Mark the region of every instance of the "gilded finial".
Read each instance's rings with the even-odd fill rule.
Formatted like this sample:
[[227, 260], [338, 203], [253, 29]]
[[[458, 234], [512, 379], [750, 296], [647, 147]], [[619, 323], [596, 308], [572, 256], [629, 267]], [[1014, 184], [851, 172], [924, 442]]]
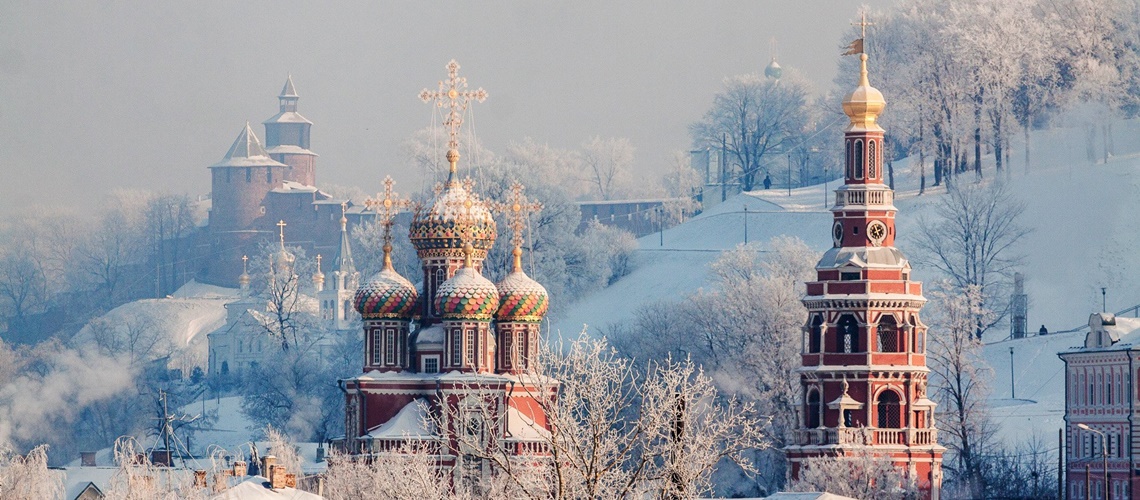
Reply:
[[346, 215], [348, 206], [348, 202], [346, 201], [341, 203], [342, 216], [340, 220], [342, 227], [342, 232], [346, 232], [347, 228], [347, 219]]
[[861, 27], [861, 38], [857, 39], [850, 44], [843, 55], [853, 55], [858, 54], [860, 58], [860, 72], [858, 86], [844, 100], [842, 105], [844, 112], [850, 119], [850, 124], [847, 130], [866, 130], [877, 131], [882, 129], [876, 123], [877, 117], [884, 110], [886, 103], [882, 93], [869, 84], [867, 64], [868, 57], [865, 50], [866, 27], [874, 23], [867, 22], [865, 12], [863, 12], [859, 23], [852, 23]]
[[391, 247], [392, 237], [391, 230], [394, 224], [394, 219], [397, 213], [401, 210], [411, 207], [411, 201], [406, 199], [401, 199], [393, 189], [394, 181], [390, 176], [386, 176], [383, 182], [384, 186], [384, 190], [382, 194], [377, 194], [375, 198], [369, 198], [364, 201], [365, 208], [372, 210], [376, 213], [383, 228], [383, 239], [385, 247]]
[[463, 247], [464, 259], [464, 268], [473, 268], [473, 261], [474, 247], [470, 242], [466, 242]]
[[488, 93], [482, 88], [473, 91], [467, 90], [467, 81], [465, 77], [458, 77], [458, 71], [460, 66], [454, 58], [447, 64], [448, 80], [439, 82], [437, 91], [422, 90], [418, 97], [425, 103], [435, 101], [436, 107], [441, 109], [447, 106], [448, 112], [443, 124], [447, 128], [449, 136], [447, 158], [450, 164], [449, 181], [453, 180], [457, 170], [458, 152], [458, 137], [460, 128], [463, 122], [463, 115], [472, 100], [479, 102], [485, 101]]
[[521, 271], [521, 259], [523, 240], [523, 232], [526, 228], [528, 216], [532, 213], [541, 211], [544, 206], [540, 203], [530, 201], [525, 195], [525, 187], [515, 180], [510, 187], [506, 202], [492, 204], [492, 209], [505, 214], [508, 219], [508, 226], [512, 231], [512, 240], [515, 271]]
[[282, 220], [278, 220], [280, 221], [276, 224], [279, 228], [279, 236], [281, 248], [284, 250], [285, 246], [284, 228], [288, 225]]
[[382, 270], [389, 271], [394, 270], [392, 264], [391, 255], [392, 249], [392, 245], [389, 243], [385, 243], [382, 248], [383, 254], [383, 266]]

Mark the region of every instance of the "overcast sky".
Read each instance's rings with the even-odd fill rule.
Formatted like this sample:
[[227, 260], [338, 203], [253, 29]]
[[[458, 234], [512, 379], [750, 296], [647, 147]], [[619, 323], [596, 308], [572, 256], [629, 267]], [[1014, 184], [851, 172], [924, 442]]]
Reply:
[[[455, 57], [472, 87], [484, 87], [491, 97], [475, 110], [476, 131], [487, 148], [501, 152], [510, 141], [527, 137], [559, 147], [573, 148], [592, 135], [629, 137], [635, 146], [638, 170], [659, 169], [673, 151], [689, 148], [687, 125], [700, 117], [725, 76], [757, 71], [768, 63], [770, 40], [776, 38], [781, 65], [798, 69], [823, 92], [829, 89], [844, 32], [858, 15], [860, 3], [847, 0], [695, 2], [639, 1], [507, 2], [159, 2], [149, 1], [56, 2], [0, 1], [0, 159], [5, 180], [0, 183], [0, 215], [38, 203], [88, 207], [116, 186], [201, 195], [209, 192], [208, 166], [220, 160], [247, 120], [264, 139], [262, 121], [277, 113], [277, 94], [291, 72], [301, 98], [300, 111], [313, 122], [312, 148], [318, 155], [318, 184], [356, 185], [374, 193], [386, 174], [406, 183], [421, 177], [400, 161], [399, 142], [431, 123], [432, 110], [415, 95], [446, 76], [444, 65]], [[869, 1], [871, 8], [887, 7], [891, 0]]]

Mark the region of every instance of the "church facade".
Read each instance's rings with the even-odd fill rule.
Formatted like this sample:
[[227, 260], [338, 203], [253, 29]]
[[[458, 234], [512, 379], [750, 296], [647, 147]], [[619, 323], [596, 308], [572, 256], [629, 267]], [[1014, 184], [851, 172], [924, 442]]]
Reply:
[[451, 61], [449, 87], [442, 82], [438, 98], [453, 110], [446, 123], [452, 134], [447, 157], [451, 169], [445, 185], [426, 206], [417, 208], [408, 234], [422, 264], [421, 290], [393, 269], [390, 258], [392, 217], [404, 203], [394, 198], [388, 178], [383, 200], [369, 200], [385, 230], [383, 270], [361, 283], [353, 301], [362, 318], [365, 347], [361, 373], [339, 381], [346, 399], [345, 436], [335, 443], [351, 454], [366, 456], [403, 451], [410, 445], [426, 448], [440, 466], [454, 470], [456, 484], [490, 473], [483, 458], [488, 453], [505, 453], [511, 457], [542, 453], [550, 432], [543, 409], [553, 396], [556, 383], [532, 373], [538, 353], [541, 323], [549, 306], [546, 288], [527, 276], [521, 266], [522, 231], [527, 211], [539, 208], [524, 199], [521, 184], [512, 185], [510, 202], [503, 209], [515, 234], [513, 240], [514, 270], [496, 284], [482, 276], [482, 263], [495, 242], [498, 227], [490, 207], [458, 179], [456, 137], [461, 109], [471, 97], [481, 100], [482, 91], [460, 91], [466, 84], [455, 75], [459, 65]]
[[927, 498], [938, 499], [941, 490], [943, 447], [938, 444], [934, 415], [935, 403], [927, 397], [927, 329], [918, 314], [925, 302], [921, 283], [912, 280], [910, 263], [895, 246], [895, 209], [892, 190], [884, 184], [882, 167], [883, 129], [875, 123], [886, 104], [881, 93], [868, 83], [866, 54], [861, 54], [861, 76], [858, 86], [842, 103], [850, 122], [845, 132], [846, 167], [844, 184], [836, 189], [832, 231], [833, 245], [816, 265], [817, 280], [807, 283], [803, 302], [808, 311], [799, 374], [803, 394], [800, 424], [792, 444], [786, 448], [793, 479], [809, 459], [824, 457], [853, 457], [863, 454], [889, 458]]

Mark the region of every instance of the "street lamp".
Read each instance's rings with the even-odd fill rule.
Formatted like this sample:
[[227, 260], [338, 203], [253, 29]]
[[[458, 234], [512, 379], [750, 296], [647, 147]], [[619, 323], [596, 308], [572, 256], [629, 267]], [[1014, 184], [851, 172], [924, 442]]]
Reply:
[[1107, 467], [1107, 462], [1108, 454], [1106, 436], [1103, 432], [1098, 431], [1083, 423], [1079, 423], [1075, 425], [1080, 429], [1098, 434], [1101, 438], [1102, 442], [1102, 451], [1104, 483], [1104, 498], [1106, 499], [1110, 498], [1109, 474]]

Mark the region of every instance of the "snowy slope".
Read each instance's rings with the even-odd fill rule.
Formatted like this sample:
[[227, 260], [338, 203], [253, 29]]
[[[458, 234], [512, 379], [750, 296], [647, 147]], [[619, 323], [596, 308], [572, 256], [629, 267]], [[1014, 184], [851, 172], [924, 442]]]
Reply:
[[192, 281], [168, 298], [137, 300], [117, 307], [82, 328], [71, 341], [77, 345], [87, 345], [92, 343], [92, 323], [105, 323], [115, 329], [117, 335], [126, 337], [128, 328], [144, 327], [149, 331], [157, 331], [158, 341], [150, 356], [155, 358], [170, 355], [170, 368], [178, 368], [187, 373], [195, 366], [205, 367], [208, 348], [206, 334], [222, 326], [226, 317], [225, 303], [237, 299], [236, 290], [199, 284]]
[[[1030, 303], [1029, 318], [1030, 332], [1045, 324], [1053, 333], [1085, 326], [1089, 314], [1101, 310], [1101, 287], [1107, 287], [1107, 310], [1116, 312], [1140, 303], [1140, 280], [1130, 279], [1140, 268], [1140, 135], [1140, 121], [1117, 121], [1113, 126], [1115, 154], [1107, 163], [1087, 161], [1084, 129], [1050, 129], [1031, 133], [1031, 173], [1025, 170], [1023, 142], [1014, 138], [1010, 171], [1011, 193], [1027, 205], [1022, 222], [1033, 230], [1016, 249], [1025, 256], [1023, 269]], [[826, 199], [823, 184], [794, 190], [759, 191], [742, 194], [663, 234], [664, 246], [656, 233], [640, 239], [636, 270], [613, 285], [576, 301], [552, 324], [552, 334], [573, 335], [588, 323], [592, 332], [611, 323], [630, 319], [639, 305], [656, 300], [680, 299], [708, 283], [707, 266], [719, 252], [743, 241], [743, 217], [742, 206], [749, 206], [749, 240], [763, 242], [779, 234], [795, 235], [821, 252], [830, 246], [831, 213], [823, 211], [837, 182], [828, 183]], [[1083, 342], [1084, 331], [1004, 342], [1008, 327], [1000, 324], [985, 338], [984, 357], [992, 371], [991, 409], [1000, 437], [1015, 445], [1033, 436], [1052, 441], [1063, 421], [1063, 364], [1055, 353]], [[894, 162], [900, 250], [913, 258], [914, 238], [923, 216], [932, 216], [932, 204], [945, 194], [942, 187], [933, 187], [928, 165], [926, 193], [918, 195], [918, 171], [912, 158]], [[929, 282], [937, 273], [911, 258], [917, 277]], [[1011, 400], [1009, 347], [1014, 347], [1014, 372], [1018, 400]], [[984, 158], [985, 177], [994, 177], [992, 156]], [[971, 173], [961, 176], [962, 182], [974, 179]]]

